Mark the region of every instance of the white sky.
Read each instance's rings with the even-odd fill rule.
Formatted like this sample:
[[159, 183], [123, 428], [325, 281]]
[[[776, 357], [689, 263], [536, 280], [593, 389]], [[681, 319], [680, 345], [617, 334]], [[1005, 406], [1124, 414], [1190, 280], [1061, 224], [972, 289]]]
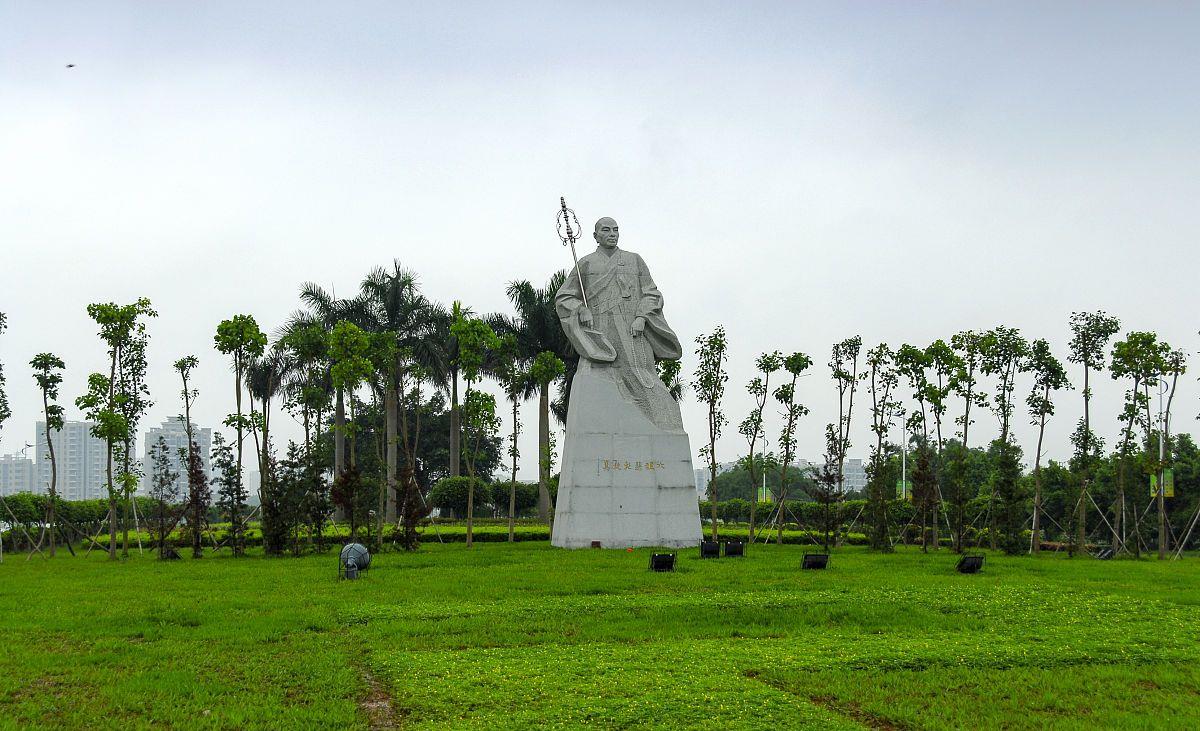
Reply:
[[[1120, 317], [1125, 329], [1154, 329], [1174, 346], [1197, 352], [1197, 202], [1200, 198], [1200, 5], [1169, 3], [747, 3], [468, 5], [376, 3], [0, 3], [0, 306], [11, 322], [0, 344], [14, 415], [2, 431], [1, 453], [31, 442], [40, 402], [26, 363], [37, 351], [54, 351], [69, 364], [62, 397], [71, 419], [88, 373], [103, 368], [105, 352], [84, 309], [89, 302], [150, 298], [161, 315], [152, 325], [150, 425], [180, 411], [172, 362], [188, 352], [200, 356], [198, 422], [211, 426], [232, 409], [232, 374], [210, 343], [219, 320], [247, 312], [272, 332], [297, 305], [298, 286], [310, 279], [350, 296], [368, 268], [396, 259], [419, 272], [429, 297], [463, 300], [479, 312], [507, 310], [504, 283], [521, 277], [540, 283], [570, 260], [552, 230], [558, 195], [565, 195], [587, 224], [610, 214], [622, 225], [622, 245], [644, 256], [666, 297], [668, 319], [686, 344], [721, 322], [730, 338], [729, 427], [718, 456], [733, 460], [744, 448], [736, 427], [751, 405], [743, 389], [759, 352], [804, 350], [818, 363], [799, 396], [813, 411], [800, 425], [800, 457], [817, 457], [837, 402], [825, 365], [832, 343], [850, 336], [922, 345], [960, 330], [1006, 324], [1051, 341], [1064, 359], [1071, 310], [1102, 308]], [[1064, 394], [1047, 436], [1050, 457], [1064, 458], [1081, 398]], [[1097, 386], [1096, 424], [1112, 439], [1122, 389], [1105, 376]], [[1180, 387], [1175, 430], [1191, 430], [1198, 407], [1194, 372]], [[699, 449], [704, 413], [691, 396], [684, 406], [685, 423]], [[852, 456], [867, 452], [867, 413], [860, 410]], [[534, 455], [535, 401], [526, 407], [525, 454]], [[1031, 457], [1033, 432], [1022, 415], [1018, 434]], [[982, 414], [976, 443], [995, 430]]]

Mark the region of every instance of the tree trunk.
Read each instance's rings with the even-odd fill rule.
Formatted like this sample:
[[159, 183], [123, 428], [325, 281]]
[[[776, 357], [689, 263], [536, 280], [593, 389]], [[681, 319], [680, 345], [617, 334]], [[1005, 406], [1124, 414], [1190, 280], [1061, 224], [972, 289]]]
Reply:
[[552, 509], [549, 491], [550, 468], [549, 423], [549, 384], [542, 384], [539, 399], [539, 458], [538, 462], [539, 478], [539, 499], [538, 506], [539, 520], [552, 528]]
[[[112, 469], [113, 445], [111, 438], [106, 441], [106, 482], [109, 498], [109, 537], [108, 554], [110, 560], [116, 560], [117, 513], [116, 496], [113, 481]], [[118, 350], [114, 348], [111, 362], [108, 398], [108, 407], [112, 409], [114, 398], [115, 378]]]
[[[342, 389], [338, 388], [335, 393], [334, 423], [335, 421], [334, 438], [334, 477], [335, 481], [341, 476], [345, 468], [345, 415], [344, 394]], [[334, 518], [335, 524], [346, 519], [345, 509], [339, 504], [335, 509]], [[320, 429], [320, 420], [318, 420], [318, 429]]]
[[[242, 368], [240, 363], [235, 363], [235, 401], [237, 416], [236, 428], [237, 450], [237, 492], [241, 492], [244, 486], [242, 403]], [[239, 501], [235, 495], [231, 503], [231, 527], [234, 533], [232, 551], [235, 556], [240, 556], [242, 552], [242, 530]], [[197, 494], [193, 513], [197, 524], [193, 528], [193, 558], [198, 558], [202, 556], [200, 501]], [[260, 465], [260, 506], [261, 504], [261, 485], [265, 477], [261, 472]]]
[[1077, 513], [1076, 540], [1078, 551], [1086, 553], [1087, 494], [1090, 480], [1091, 469], [1090, 438], [1090, 392], [1089, 381], [1090, 375], [1088, 365], [1085, 358], [1084, 369], [1084, 424], [1082, 464], [1083, 469]]
[[57, 475], [56, 455], [51, 437], [50, 420], [48, 409], [48, 400], [43, 390], [43, 402], [46, 415], [46, 434], [51, 464], [51, 481], [49, 487], [50, 497], [48, 511], [48, 518], [50, 533], [49, 551], [52, 557], [56, 555], [55, 525], [55, 511]]
[[[1042, 499], [1042, 486], [1040, 470], [1040, 461], [1042, 450], [1046, 417], [1043, 413], [1040, 418], [1039, 431], [1039, 436], [1037, 444], [1037, 452], [1035, 456], [1034, 474], [1035, 484], [1034, 509], [1032, 525], [1031, 552], [1036, 555], [1040, 552], [1040, 519]], [[1049, 390], [1047, 387], [1044, 399], [1048, 397]]]
[[123, 481], [122, 490], [125, 500], [125, 512], [122, 517], [123, 539], [122, 558], [128, 558], [129, 554], [129, 527], [128, 512], [132, 503], [133, 496], [132, 491], [128, 482], [128, 477], [130, 473], [130, 457], [133, 447], [130, 443], [126, 442], [124, 450], [122, 469], [122, 473]]
[[461, 418], [458, 395], [458, 374], [457, 369], [452, 369], [451, 376], [452, 389], [451, 394], [450, 433], [450, 477], [461, 477]]
[[386, 449], [386, 499], [385, 520], [389, 523], [395, 522], [397, 514], [397, 465], [398, 461], [397, 406], [398, 401], [396, 385], [390, 379], [385, 391], [384, 403], [386, 419], [385, 427]]

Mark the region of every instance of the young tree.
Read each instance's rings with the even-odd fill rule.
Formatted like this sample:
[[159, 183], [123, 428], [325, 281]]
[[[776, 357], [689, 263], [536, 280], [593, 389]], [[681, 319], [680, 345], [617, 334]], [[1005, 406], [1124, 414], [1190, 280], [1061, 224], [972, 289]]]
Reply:
[[[992, 550], [997, 549], [998, 533], [1002, 526], [1005, 537], [1005, 550], [1012, 554], [1019, 550], [1018, 535], [1021, 527], [1019, 483], [1020, 467], [1011, 444], [1011, 419], [1015, 409], [1015, 380], [1018, 373], [1025, 371], [1029, 352], [1028, 342], [1013, 328], [999, 326], [984, 334], [981, 351], [981, 373], [998, 378], [997, 389], [991, 406], [1000, 424], [999, 446], [988, 510], [989, 516], [989, 539]], [[1003, 527], [1000, 520], [1002, 516], [1007, 520]]]
[[150, 496], [155, 505], [155, 513], [152, 523], [153, 539], [157, 548], [160, 560], [168, 558], [168, 538], [176, 523], [176, 519], [173, 514], [175, 504], [180, 496], [177, 482], [179, 475], [174, 469], [174, 461], [165, 439], [161, 435], [156, 444], [152, 445], [147, 456], [150, 463], [150, 475], [151, 479]]
[[868, 487], [868, 509], [870, 526], [869, 543], [872, 549], [887, 552], [894, 550], [889, 538], [887, 505], [886, 438], [896, 415], [900, 413], [900, 404], [894, 397], [894, 391], [898, 383], [898, 372], [895, 366], [895, 354], [886, 344], [882, 343], [866, 353], [869, 391], [872, 403], [872, 430], [877, 440], [872, 449]]
[[[235, 556], [244, 555], [246, 527], [244, 509], [248, 495], [241, 477], [241, 471], [235, 450], [218, 431], [213, 436], [212, 462], [215, 482], [217, 487], [217, 508], [228, 516], [230, 520], [229, 543]], [[191, 502], [194, 513], [198, 513], [197, 506], [207, 508], [207, 500], [198, 500], [194, 492]], [[198, 524], [193, 532], [194, 539], [200, 533]], [[208, 498], [208, 491], [205, 490], [203, 497]]]
[[1080, 488], [1077, 501], [1075, 522], [1076, 536], [1074, 544], [1081, 551], [1086, 550], [1087, 497], [1097, 451], [1092, 446], [1097, 439], [1090, 427], [1090, 402], [1091, 398], [1090, 377], [1093, 371], [1100, 372], [1104, 369], [1106, 344], [1120, 329], [1119, 321], [1101, 311], [1091, 313], [1073, 312], [1069, 321], [1072, 337], [1069, 344], [1069, 361], [1083, 365], [1084, 374], [1083, 385], [1084, 413], [1080, 424], [1076, 431], [1076, 451], [1077, 469], [1080, 475]]
[[[827, 457], [835, 471], [837, 495], [836, 527], [842, 524], [842, 507], [845, 500], [845, 463], [851, 443], [850, 436], [855, 395], [858, 383], [864, 376], [858, 370], [858, 362], [861, 352], [862, 338], [856, 335], [833, 346], [829, 366], [837, 387], [839, 419], [837, 425], [829, 424], [826, 428]], [[840, 533], [837, 542], [841, 543], [842, 537]]]
[[55, 509], [58, 498], [57, 493], [57, 462], [52, 433], [62, 430], [64, 424], [63, 407], [53, 402], [58, 398], [62, 376], [61, 372], [65, 367], [64, 362], [52, 353], [40, 353], [29, 362], [34, 371], [34, 377], [42, 394], [46, 438], [51, 467], [51, 478], [48, 487], [49, 498], [47, 502], [47, 520], [49, 535], [49, 552], [52, 557], [56, 555], [56, 522]]
[[[1112, 350], [1111, 375], [1114, 380], [1125, 378], [1131, 380], [1130, 388], [1126, 391], [1122, 417], [1123, 423], [1117, 469], [1116, 498], [1113, 506], [1112, 543], [1114, 549], [1125, 550], [1126, 538], [1125, 534], [1126, 490], [1128, 463], [1135, 436], [1134, 425], [1139, 425], [1148, 433], [1150, 429], [1149, 406], [1149, 397], [1146, 390], [1150, 383], [1157, 383], [1167, 368], [1167, 359], [1171, 352], [1170, 346], [1159, 342], [1154, 332], [1129, 332], [1124, 340], [1116, 342]], [[1135, 541], [1135, 551], [1140, 553], [1140, 541]], [[1139, 531], [1138, 522], [1134, 522], [1134, 531]]]
[[515, 542], [515, 523], [518, 461], [520, 456], [518, 441], [521, 430], [519, 408], [529, 375], [522, 367], [515, 334], [507, 333], [500, 339], [499, 360], [497, 371], [498, 378], [512, 407], [512, 426], [507, 453], [511, 460], [511, 469], [507, 499], [508, 509], [508, 542]]
[[1155, 498], [1159, 520], [1158, 531], [1158, 558], [1162, 560], [1166, 559], [1168, 548], [1168, 529], [1165, 502], [1165, 470], [1174, 463], [1175, 449], [1170, 435], [1171, 411], [1179, 378], [1186, 372], [1186, 353], [1181, 350], [1176, 350], [1167, 355], [1165, 376], [1169, 376], [1170, 382], [1167, 391], [1166, 407], [1162, 414], [1159, 441], [1161, 458], [1158, 465], [1158, 490]]
[[1034, 503], [1030, 552], [1035, 554], [1040, 552], [1040, 538], [1043, 491], [1041, 468], [1042, 447], [1047, 419], [1054, 414], [1054, 405], [1050, 397], [1053, 392], [1071, 387], [1064, 366], [1052, 353], [1048, 342], [1042, 338], [1032, 342], [1029, 354], [1028, 369], [1033, 374], [1034, 384], [1026, 399], [1032, 425], [1039, 427], [1033, 474], [1034, 480]]
[[749, 539], [752, 544], [755, 539], [755, 534], [758, 480], [760, 476], [758, 469], [763, 460], [763, 455], [756, 455], [756, 448], [761, 439], [763, 447], [762, 452], [766, 453], [767, 439], [763, 425], [765, 404], [770, 394], [770, 376], [783, 367], [783, 355], [778, 351], [761, 354], [756, 361], [756, 368], [761, 375], [756, 375], [749, 383], [746, 388], [754, 400], [754, 406], [747, 418], [739, 424], [739, 433], [746, 439], [748, 446], [748, 454], [742, 461], [755, 489], [754, 497], [750, 502], [749, 525]]
[[[132, 444], [137, 418], [150, 404], [144, 397], [145, 350], [146, 340], [144, 318], [157, 316], [148, 299], [142, 298], [134, 303], [122, 306], [111, 303], [97, 303], [87, 306], [88, 315], [100, 326], [98, 334], [108, 347], [109, 374], [94, 373], [89, 376], [87, 393], [76, 399], [76, 404], [94, 424], [90, 433], [106, 442], [106, 484], [109, 502], [109, 558], [116, 560], [118, 495], [113, 472], [114, 457], [121, 459], [123, 471], [117, 476], [127, 496], [136, 484], [136, 476], [131, 473]], [[128, 546], [128, 536], [126, 532], [126, 553]]]
[[488, 354], [500, 346], [499, 340], [490, 326], [481, 319], [460, 317], [450, 329], [457, 342], [459, 366], [466, 383], [464, 398], [465, 412], [463, 435], [468, 440], [465, 454], [469, 480], [468, 499], [467, 534], [466, 543], [468, 548], [473, 545], [473, 517], [475, 482], [475, 467], [482, 444], [499, 429], [498, 419], [495, 414], [495, 398], [489, 394], [475, 390], [474, 386], [478, 382]]
[[[906, 442], [910, 441], [907, 435], [911, 434], [917, 443], [918, 459], [923, 454], [927, 464], [926, 476], [934, 476], [931, 459], [927, 453], [929, 438], [927, 404], [933, 389], [928, 379], [928, 370], [932, 365], [932, 359], [925, 350], [905, 343], [895, 353], [895, 366], [898, 374], [905, 376], [917, 407], [905, 422]], [[927, 550], [930, 533], [929, 519], [932, 511], [934, 519], [933, 531], [936, 531], [936, 483], [921, 485], [921, 491], [917, 491], [916, 476], [914, 471], [914, 489], [912, 497], [921, 521], [920, 533], [923, 549]]]
[[725, 368], [728, 346], [724, 326], [718, 326], [710, 335], [696, 337], [696, 351], [699, 361], [693, 387], [699, 401], [705, 405], [708, 429], [706, 443], [699, 451], [699, 455], [706, 460], [710, 472], [709, 489], [709, 498], [711, 509], [711, 541], [718, 541], [718, 509], [716, 444], [727, 421], [721, 405], [728, 374]]
[[964, 364], [949, 344], [939, 338], [924, 350], [934, 377], [927, 390], [927, 398], [934, 423], [936, 439], [936, 453], [934, 462], [935, 490], [932, 519], [933, 529], [933, 541], [935, 549], [940, 549], [940, 518], [944, 496], [942, 485], [945, 468], [943, 461], [945, 443], [943, 433], [944, 418], [948, 410], [948, 402], [954, 385], [955, 375], [960, 372]]
[[[226, 420], [226, 424], [234, 427], [236, 434], [235, 443], [238, 481], [239, 485], [244, 485], [243, 474], [243, 455], [244, 433], [251, 423], [243, 414], [242, 404], [243, 384], [252, 361], [263, 354], [267, 344], [267, 337], [260, 329], [252, 315], [240, 314], [219, 323], [214, 340], [214, 345], [219, 352], [231, 357], [235, 376], [235, 400], [236, 414]], [[240, 525], [242, 505], [235, 503], [230, 508], [231, 524]], [[264, 486], [269, 478], [260, 463], [260, 481]], [[240, 555], [240, 551], [235, 547], [235, 555]]]
[[773, 395], [777, 401], [783, 408], [782, 415], [784, 422], [778, 442], [782, 452], [782, 463], [780, 469], [780, 488], [776, 522], [777, 526], [776, 543], [782, 544], [782, 533], [786, 503], [790, 462], [796, 457], [797, 442], [795, 432], [798, 420], [809, 413], [809, 409], [796, 401], [796, 383], [801, 374], [812, 365], [811, 357], [801, 352], [796, 352], [782, 359], [784, 370], [791, 375], [791, 380], [777, 387]]
[[929, 519], [932, 513], [936, 521], [937, 485], [933, 462], [933, 449], [927, 441], [920, 440], [913, 456], [912, 465], [912, 500], [921, 520], [921, 543], [923, 552], [928, 552], [930, 543], [936, 541], [936, 523], [930, 528]]
[[202, 466], [198, 470], [192, 467], [193, 461], [198, 461], [202, 464], [202, 460], [198, 454], [193, 432], [192, 422], [190, 416], [191, 408], [198, 396], [198, 391], [190, 386], [191, 373], [198, 367], [198, 359], [193, 354], [177, 360], [172, 366], [180, 374], [182, 383], [181, 396], [183, 400], [185, 429], [188, 445], [183, 456], [183, 462], [187, 469], [188, 491], [188, 506], [190, 510], [189, 524], [195, 529], [191, 531], [193, 558], [202, 558], [201, 532], [199, 526], [204, 522], [208, 501], [200, 498], [198, 485], [191, 484], [198, 476], [202, 476], [207, 484], [207, 477], [202, 475], [203, 471]]
[[986, 394], [977, 390], [983, 335], [969, 330], [958, 333], [951, 338], [951, 346], [957, 359], [957, 366], [952, 373], [947, 387], [963, 400], [963, 414], [954, 420], [961, 428], [962, 449], [958, 453], [960, 457], [951, 464], [950, 503], [954, 513], [953, 530], [955, 552], [961, 553], [964, 548], [964, 538], [966, 505], [969, 498], [967, 488], [967, 460], [970, 456], [969, 437], [969, 427], [973, 423], [971, 408], [984, 408], [987, 404]]

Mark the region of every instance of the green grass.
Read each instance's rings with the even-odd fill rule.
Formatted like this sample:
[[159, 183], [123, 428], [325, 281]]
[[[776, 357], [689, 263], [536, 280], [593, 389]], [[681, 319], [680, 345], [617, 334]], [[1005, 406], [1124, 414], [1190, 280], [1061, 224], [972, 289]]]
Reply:
[[164, 563], [141, 557], [110, 565], [101, 555], [48, 562], [9, 554], [0, 568], [0, 728], [361, 728], [392, 725], [404, 728], [936, 728], [1195, 728], [1200, 722], [1200, 563], [990, 556], [981, 576], [957, 575], [949, 552], [926, 556], [913, 549], [882, 557], [854, 547], [835, 554], [827, 572], [801, 572], [799, 546], [756, 546], [745, 560], [700, 561], [691, 550], [682, 553], [676, 574], [649, 573], [647, 551], [562, 551], [532, 543], [426, 546], [417, 554], [384, 554], [360, 582], [338, 582], [334, 555], [287, 559], [213, 557]]

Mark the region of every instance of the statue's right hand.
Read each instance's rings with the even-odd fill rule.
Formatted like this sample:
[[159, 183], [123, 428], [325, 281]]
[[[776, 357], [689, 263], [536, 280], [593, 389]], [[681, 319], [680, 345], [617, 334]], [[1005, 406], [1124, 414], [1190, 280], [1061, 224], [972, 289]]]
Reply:
[[592, 315], [587, 307], [581, 307], [578, 309], [579, 321], [582, 326], [589, 327], [592, 325], [593, 321]]

